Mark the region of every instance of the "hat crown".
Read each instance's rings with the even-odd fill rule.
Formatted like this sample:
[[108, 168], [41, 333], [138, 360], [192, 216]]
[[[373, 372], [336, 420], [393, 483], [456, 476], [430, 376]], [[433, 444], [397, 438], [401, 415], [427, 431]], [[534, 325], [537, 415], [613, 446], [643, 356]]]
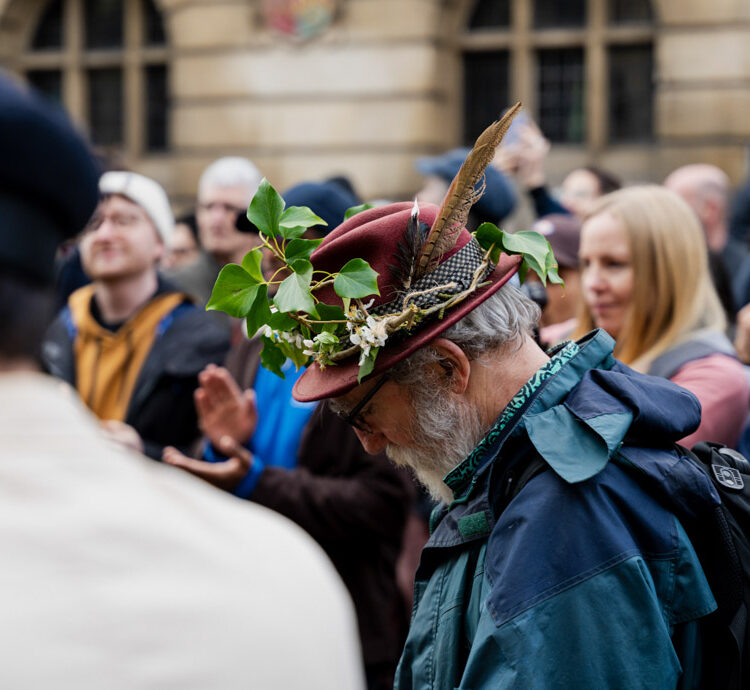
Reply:
[[[399, 259], [399, 246], [403, 241], [406, 228], [414, 205], [408, 201], [374, 208], [361, 212], [350, 218], [329, 234], [321, 245], [312, 255], [311, 260], [315, 270], [337, 272], [349, 259], [360, 258], [367, 262], [378, 275], [378, 286], [380, 294], [374, 296], [373, 308], [389, 303], [400, 293], [402, 288], [395, 276]], [[432, 204], [419, 205], [419, 221], [430, 226], [435, 222], [439, 208]], [[443, 255], [441, 264], [471, 241], [471, 234], [463, 227], [458, 235], [453, 249]], [[332, 286], [326, 286], [316, 294], [325, 303], [340, 304], [341, 300], [335, 293]]]

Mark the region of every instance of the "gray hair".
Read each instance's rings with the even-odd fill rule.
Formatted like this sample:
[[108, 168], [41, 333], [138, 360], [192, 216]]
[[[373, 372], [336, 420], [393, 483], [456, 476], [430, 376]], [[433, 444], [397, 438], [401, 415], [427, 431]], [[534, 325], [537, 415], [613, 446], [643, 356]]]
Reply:
[[[445, 331], [440, 336], [453, 342], [462, 349], [469, 359], [481, 361], [485, 356], [509, 347], [520, 346], [525, 336], [531, 335], [540, 317], [540, 308], [513, 285], [507, 283], [494, 294]], [[392, 379], [402, 385], [409, 386], [423, 380], [424, 368], [431, 363], [439, 361], [440, 357], [435, 349], [427, 345], [393, 367], [390, 373]]]
[[215, 161], [205, 169], [200, 178], [198, 188], [199, 196], [204, 187], [211, 186], [222, 188], [238, 186], [248, 188], [249, 198], [255, 193], [262, 179], [262, 175], [256, 166], [246, 158], [238, 157], [224, 157]]

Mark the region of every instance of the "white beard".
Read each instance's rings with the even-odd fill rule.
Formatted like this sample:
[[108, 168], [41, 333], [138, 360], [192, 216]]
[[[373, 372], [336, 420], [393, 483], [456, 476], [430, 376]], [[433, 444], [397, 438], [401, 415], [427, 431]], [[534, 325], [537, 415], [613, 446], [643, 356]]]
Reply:
[[473, 451], [485, 433], [480, 422], [477, 410], [461, 399], [457, 398], [448, 391], [440, 395], [432, 395], [421, 403], [413, 401], [414, 414], [411, 432], [414, 442], [409, 447], [389, 444], [386, 449], [387, 455], [396, 465], [410, 467], [434, 499], [449, 504], [454, 500], [453, 491], [443, 482], [443, 478]]

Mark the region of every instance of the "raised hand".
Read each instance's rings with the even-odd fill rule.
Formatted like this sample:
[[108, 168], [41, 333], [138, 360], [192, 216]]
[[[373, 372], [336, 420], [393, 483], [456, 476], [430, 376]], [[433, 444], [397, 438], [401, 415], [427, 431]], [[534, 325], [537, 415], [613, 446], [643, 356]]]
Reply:
[[201, 429], [215, 447], [219, 447], [222, 438], [228, 435], [235, 443], [244, 444], [253, 436], [257, 422], [257, 411], [254, 392], [250, 390], [242, 392], [236, 382], [225, 368], [210, 364], [199, 375], [199, 388], [195, 390], [194, 398]]

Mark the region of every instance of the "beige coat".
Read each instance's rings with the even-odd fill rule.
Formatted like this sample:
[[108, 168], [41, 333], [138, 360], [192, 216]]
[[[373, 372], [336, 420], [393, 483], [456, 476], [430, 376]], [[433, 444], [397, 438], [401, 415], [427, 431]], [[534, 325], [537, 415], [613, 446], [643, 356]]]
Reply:
[[104, 689], [177, 688], [181, 690], [335, 688], [357, 689], [363, 686], [356, 622], [348, 595], [322, 550], [299, 528], [273, 512], [226, 495], [181, 472], [116, 448], [101, 437], [96, 422], [67, 386], [37, 373], [0, 374], [0, 688]]

